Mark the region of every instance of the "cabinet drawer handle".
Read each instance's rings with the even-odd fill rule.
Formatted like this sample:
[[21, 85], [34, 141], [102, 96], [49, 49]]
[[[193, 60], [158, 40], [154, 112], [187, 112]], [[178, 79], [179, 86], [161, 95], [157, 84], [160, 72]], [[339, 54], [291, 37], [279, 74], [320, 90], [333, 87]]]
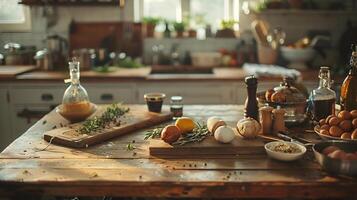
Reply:
[[114, 98], [112, 94], [102, 94], [100, 98], [101, 100], [106, 101], [113, 100]]
[[45, 93], [41, 95], [41, 99], [44, 101], [52, 101], [54, 98], [52, 94]]

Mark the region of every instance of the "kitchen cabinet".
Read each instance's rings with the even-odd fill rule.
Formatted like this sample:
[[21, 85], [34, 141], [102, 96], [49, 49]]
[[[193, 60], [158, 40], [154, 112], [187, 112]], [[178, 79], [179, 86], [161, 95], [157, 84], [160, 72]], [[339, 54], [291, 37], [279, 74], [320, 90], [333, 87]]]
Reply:
[[169, 103], [170, 96], [178, 95], [183, 97], [184, 104], [236, 104], [236, 94], [238, 89], [236, 85], [231, 82], [189, 82], [191, 83], [183, 82], [155, 82], [151, 83], [147, 83], [138, 85], [138, 97], [139, 95], [138, 103], [144, 103], [143, 97], [145, 93], [154, 92], [162, 92], [167, 95], [166, 102]]
[[132, 104], [136, 103], [136, 87], [134, 83], [122, 83], [120, 84], [87, 84], [83, 85], [87, 90], [91, 101], [98, 104], [108, 104], [121, 102], [129, 104]]
[[61, 103], [65, 87], [63, 84], [47, 84], [15, 84], [11, 85], [9, 92], [10, 98], [11, 120], [13, 124], [12, 129], [12, 138], [15, 139], [24, 132], [30, 127], [39, 119], [49, 112], [59, 104]]
[[11, 143], [12, 139], [11, 130], [11, 121], [9, 116], [10, 110], [9, 111], [8, 92], [8, 88], [5, 86], [0, 86], [0, 133], [0, 151], [2, 151], [7, 145]]

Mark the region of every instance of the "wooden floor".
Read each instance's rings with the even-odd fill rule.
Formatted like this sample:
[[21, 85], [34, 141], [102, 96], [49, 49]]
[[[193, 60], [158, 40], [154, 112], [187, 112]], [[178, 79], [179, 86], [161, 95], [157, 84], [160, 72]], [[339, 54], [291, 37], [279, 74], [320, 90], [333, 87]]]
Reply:
[[[148, 152], [148, 141], [143, 140], [146, 130], [141, 130], [86, 149], [74, 149], [47, 144], [42, 138], [45, 131], [50, 130], [55, 126], [66, 125], [66, 121], [53, 111], [38, 122], [0, 154], [0, 196], [8, 196], [12, 197], [33, 195], [38, 196], [44, 195], [63, 196], [106, 196], [129, 197], [170, 197], [233, 198], [333, 198], [357, 198], [357, 179], [346, 177], [333, 177], [322, 171], [310, 152], [302, 159], [296, 162], [287, 163], [271, 160], [264, 154], [241, 155], [220, 157], [208, 156], [204, 158], [163, 158], [151, 157]], [[244, 115], [242, 106], [225, 105], [213, 106], [185, 106], [184, 115], [192, 117], [199, 121], [204, 121], [211, 116], [220, 116], [232, 126]], [[135, 148], [132, 152], [126, 149], [127, 144], [134, 141]], [[306, 133], [300, 132], [307, 137], [315, 137]]]

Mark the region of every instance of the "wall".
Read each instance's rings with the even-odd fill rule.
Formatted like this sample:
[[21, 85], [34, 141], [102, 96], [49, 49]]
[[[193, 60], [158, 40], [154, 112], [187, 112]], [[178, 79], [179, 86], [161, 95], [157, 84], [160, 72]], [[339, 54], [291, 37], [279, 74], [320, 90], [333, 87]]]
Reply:
[[[76, 6], [72, 7], [57, 7], [59, 19], [58, 24], [51, 28], [46, 29], [46, 20], [43, 16], [44, 7], [31, 7], [32, 27], [32, 32], [28, 33], [0, 33], [0, 44], [1, 48], [6, 42], [15, 41], [25, 45], [34, 45], [40, 48], [45, 46], [43, 40], [48, 33], [57, 33], [68, 38], [68, 26], [71, 20], [88, 22], [93, 21], [116, 21], [120, 20], [120, 12], [118, 7], [107, 6], [99, 7], [93, 7]], [[333, 48], [337, 46], [341, 35], [345, 30], [347, 19], [352, 19], [357, 21], [357, 12], [326, 13], [316, 12], [309, 12], [309, 14], [298, 12], [294, 14], [266, 14], [257, 16], [251, 15], [245, 15], [241, 12], [240, 23], [241, 31], [245, 32], [249, 31], [252, 20], [256, 18], [261, 18], [268, 22], [271, 27], [280, 27], [287, 32], [287, 42], [293, 42], [303, 37], [309, 30], [325, 30], [331, 32]], [[207, 51], [218, 48], [219, 46], [231, 48], [235, 47], [236, 43], [226, 43], [230, 40], [216, 40], [196, 41], [188, 38], [187, 41], [179, 41], [182, 47], [181, 51], [192, 48], [194, 44], [199, 49]], [[147, 39], [144, 43], [144, 53], [150, 53], [152, 44], [163, 44], [169, 47], [178, 40], [157, 40]], [[128, 0], [124, 12], [125, 19], [130, 20], [134, 19], [133, 14], [133, 0]], [[327, 63], [335, 61], [336, 50], [332, 49], [329, 53], [329, 60]]]

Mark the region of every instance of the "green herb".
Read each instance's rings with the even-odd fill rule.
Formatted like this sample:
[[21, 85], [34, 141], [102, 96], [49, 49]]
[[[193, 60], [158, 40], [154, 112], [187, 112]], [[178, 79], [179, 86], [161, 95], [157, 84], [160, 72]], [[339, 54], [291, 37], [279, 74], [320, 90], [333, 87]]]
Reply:
[[188, 133], [184, 135], [177, 141], [172, 144], [175, 145], [184, 145], [188, 143], [191, 143], [200, 142], [206, 138], [206, 137], [211, 135], [211, 134], [208, 130], [207, 126], [204, 124], [200, 124], [198, 122], [196, 128], [191, 132], [193, 133]]
[[129, 108], [122, 107], [117, 104], [112, 104], [114, 105], [109, 106], [106, 110], [101, 116], [92, 118], [91, 119], [87, 119], [77, 131], [78, 132], [82, 134], [88, 134], [104, 129], [104, 128], [112, 123], [114, 123], [119, 126], [120, 122], [119, 118], [129, 111]]
[[131, 151], [137, 148], [131, 143], [129, 143], [129, 145], [128, 143], [126, 147], [128, 151]]
[[161, 133], [163, 129], [163, 127], [159, 127], [149, 130], [146, 132], [144, 140], [153, 139], [151, 138], [156, 138], [160, 137]]
[[155, 26], [162, 21], [162, 19], [157, 17], [144, 17], [142, 21], [144, 24], [148, 24], [155, 25]]

